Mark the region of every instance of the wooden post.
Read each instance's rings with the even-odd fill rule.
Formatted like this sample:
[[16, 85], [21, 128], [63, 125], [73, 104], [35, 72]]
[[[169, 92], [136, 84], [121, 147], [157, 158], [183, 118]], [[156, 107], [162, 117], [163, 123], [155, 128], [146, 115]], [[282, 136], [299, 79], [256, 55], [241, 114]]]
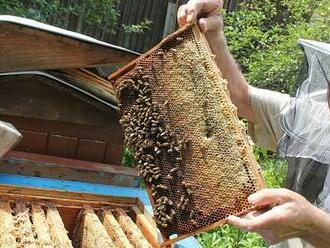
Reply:
[[176, 27], [176, 23], [177, 17], [176, 19], [177, 6], [178, 8], [177, 3], [174, 3], [169, 1], [168, 4], [166, 15], [165, 25], [164, 27], [163, 38], [164, 38], [174, 32]]
[[103, 210], [101, 213], [101, 220], [107, 232], [112, 239], [116, 247], [121, 248], [134, 248], [132, 244], [130, 243], [125, 234], [121, 228], [119, 224], [113, 215], [110, 209], [106, 209], [108, 210]]
[[14, 218], [14, 225], [16, 228], [16, 237], [17, 247], [32, 248], [36, 248], [38, 247], [35, 241], [31, 220], [30, 222], [29, 210], [25, 205], [23, 202], [17, 202], [16, 205], [15, 212], [16, 214]]
[[14, 233], [14, 226], [12, 212], [9, 202], [0, 201], [0, 248], [16, 248], [16, 241]]
[[54, 247], [54, 243], [52, 241], [45, 215], [44, 211], [41, 207], [40, 205], [33, 205], [32, 208], [32, 217], [35, 230], [35, 231], [37, 235], [37, 239], [38, 247], [43, 248], [52, 248]]
[[67, 231], [64, 226], [63, 222], [59, 213], [55, 207], [48, 207], [46, 217], [49, 226], [51, 237], [52, 239], [55, 244], [55, 247], [67, 248], [71, 248], [73, 247], [71, 242], [69, 238], [68, 239]]
[[86, 205], [80, 213], [78, 220], [77, 225], [74, 232], [74, 239], [77, 247], [84, 248], [106, 248], [117, 247], [113, 243], [111, 239], [106, 230], [92, 208]]
[[153, 248], [143, 235], [141, 231], [138, 227], [126, 213], [123, 209], [117, 208], [115, 213], [114, 211], [114, 213], [120, 225], [126, 234], [128, 238], [136, 248]]

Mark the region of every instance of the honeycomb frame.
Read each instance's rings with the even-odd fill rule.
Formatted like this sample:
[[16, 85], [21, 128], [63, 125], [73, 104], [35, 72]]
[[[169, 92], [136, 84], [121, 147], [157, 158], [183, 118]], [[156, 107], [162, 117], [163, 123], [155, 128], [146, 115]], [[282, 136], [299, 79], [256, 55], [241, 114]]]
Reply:
[[139, 172], [144, 179], [154, 211], [154, 217], [163, 236], [168, 244], [216, 227], [222, 226], [229, 215], [241, 215], [255, 209], [246, 199], [249, 195], [265, 187], [260, 168], [253, 155], [251, 144], [244, 128], [237, 116], [237, 109], [231, 102], [226, 81], [222, 76], [204, 36], [195, 24], [185, 26], [169, 36], [156, 46], [109, 77], [110, 81], [114, 84], [119, 102], [119, 107], [126, 145], [132, 148]]

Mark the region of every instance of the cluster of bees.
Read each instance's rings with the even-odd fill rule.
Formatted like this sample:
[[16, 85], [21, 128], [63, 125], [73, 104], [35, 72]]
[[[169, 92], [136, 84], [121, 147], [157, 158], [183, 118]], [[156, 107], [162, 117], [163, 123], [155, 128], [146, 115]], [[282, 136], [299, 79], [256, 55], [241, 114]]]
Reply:
[[[145, 72], [143, 66], [138, 66], [119, 81], [117, 89], [117, 95], [120, 101], [119, 108], [120, 106], [121, 118], [120, 123], [124, 129], [125, 137], [125, 144], [134, 151], [134, 157], [139, 173], [144, 179], [151, 191], [154, 201], [154, 212], [155, 220], [161, 227], [166, 228], [173, 222], [179, 211], [186, 211], [193, 194], [191, 186], [182, 180], [182, 171], [180, 167], [184, 150], [187, 148], [188, 142], [177, 138], [168, 125], [166, 125], [160, 111], [158, 103], [153, 102], [151, 95], [150, 78]], [[167, 185], [171, 185], [181, 182], [181, 199], [174, 203], [170, 198], [171, 193]], [[162, 161], [170, 161], [172, 167], [169, 171], [162, 168]], [[190, 211], [190, 218], [194, 217], [193, 211]], [[169, 105], [166, 100], [163, 105]]]

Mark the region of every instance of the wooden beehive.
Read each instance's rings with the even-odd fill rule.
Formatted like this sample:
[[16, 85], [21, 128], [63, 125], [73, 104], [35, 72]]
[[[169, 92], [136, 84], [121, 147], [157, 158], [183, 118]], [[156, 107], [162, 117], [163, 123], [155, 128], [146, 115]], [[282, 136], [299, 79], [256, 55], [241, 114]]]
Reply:
[[75, 247], [92, 248], [115, 247], [136, 248], [159, 247], [155, 224], [150, 216], [144, 211], [143, 206], [139, 200], [135, 198], [101, 196], [89, 194], [71, 193], [60, 191], [23, 188], [14, 186], [2, 186], [0, 188], [0, 248], [14, 248], [18, 247], [27, 248], [37, 247], [52, 248], [68, 248]]
[[155, 219], [165, 239], [169, 239], [170, 235], [177, 234], [176, 238], [166, 241], [169, 243], [224, 224], [228, 215], [239, 215], [254, 209], [247, 199], [249, 195], [264, 187], [260, 169], [253, 156], [251, 146], [247, 139], [245, 129], [237, 117], [236, 107], [231, 103], [225, 81], [216, 65], [205, 38], [196, 25], [188, 25], [165, 39], [158, 45], [110, 77], [116, 87], [122, 117], [121, 123], [125, 132], [125, 143], [134, 150], [138, 168], [146, 183], [154, 209]]

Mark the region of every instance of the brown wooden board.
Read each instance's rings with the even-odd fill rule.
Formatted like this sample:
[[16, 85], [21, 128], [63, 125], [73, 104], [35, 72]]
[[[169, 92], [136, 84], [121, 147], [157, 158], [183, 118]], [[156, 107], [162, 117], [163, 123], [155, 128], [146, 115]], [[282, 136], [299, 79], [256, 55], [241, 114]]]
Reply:
[[102, 64], [115, 63], [126, 63], [135, 58], [136, 54], [113, 47], [106, 47], [72, 38], [64, 35], [57, 34], [36, 28], [26, 26], [2, 21], [0, 24], [0, 32], [4, 34], [0, 42], [0, 47], [2, 48], [3, 54], [0, 64], [0, 72], [31, 70], [38, 70], [53, 69], [70, 68], [89, 67]]
[[132, 168], [128, 168], [121, 166], [108, 164], [104, 164], [92, 162], [62, 158], [51, 156], [27, 153], [23, 152], [13, 151], [6, 155], [0, 163], [0, 172], [5, 173], [48, 178], [76, 181], [82, 181], [92, 183], [110, 184], [113, 185], [127, 187], [138, 187], [141, 179], [138, 177], [136, 169]]

